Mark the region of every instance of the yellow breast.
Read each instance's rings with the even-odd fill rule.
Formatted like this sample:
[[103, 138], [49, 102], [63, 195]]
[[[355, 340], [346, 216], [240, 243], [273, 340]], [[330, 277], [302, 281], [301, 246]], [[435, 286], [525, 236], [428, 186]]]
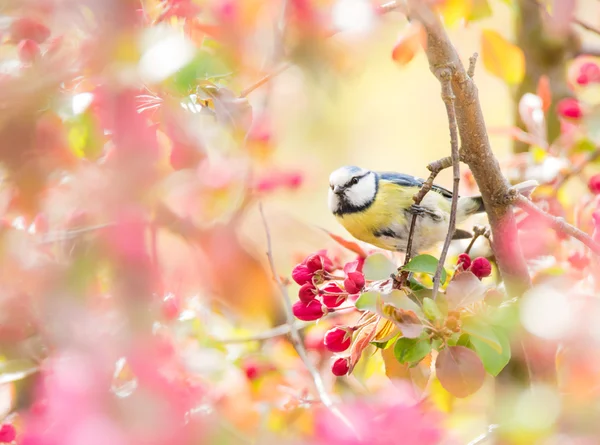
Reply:
[[417, 192], [418, 188], [414, 188], [400, 187], [393, 183], [386, 181], [380, 181], [379, 188], [375, 201], [364, 211], [337, 216], [337, 219], [340, 223], [351, 235], [360, 240], [384, 249], [394, 250], [394, 247], [375, 235], [377, 233], [388, 228], [399, 225], [406, 225], [406, 219], [404, 210], [410, 207], [413, 203], [413, 195]]

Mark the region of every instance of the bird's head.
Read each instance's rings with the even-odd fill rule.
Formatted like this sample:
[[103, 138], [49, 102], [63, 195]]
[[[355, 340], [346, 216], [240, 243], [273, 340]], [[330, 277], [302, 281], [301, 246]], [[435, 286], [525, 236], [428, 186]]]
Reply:
[[335, 214], [339, 214], [350, 213], [360, 211], [368, 207], [375, 199], [378, 189], [378, 178], [376, 173], [372, 171], [353, 166], [344, 166], [332, 172], [329, 178], [330, 187], [329, 194], [329, 208]]

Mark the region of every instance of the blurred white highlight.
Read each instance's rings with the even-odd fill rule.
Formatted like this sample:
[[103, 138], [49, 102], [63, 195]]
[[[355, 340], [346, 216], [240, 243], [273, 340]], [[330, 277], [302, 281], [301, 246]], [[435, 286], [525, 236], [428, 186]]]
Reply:
[[515, 406], [514, 417], [516, 423], [524, 429], [537, 431], [546, 429], [550, 427], [556, 422], [561, 410], [560, 398], [556, 391], [550, 386], [541, 384], [535, 384], [529, 389], [522, 392]]
[[332, 9], [332, 18], [335, 28], [341, 31], [348, 31], [363, 32], [370, 29], [374, 21], [375, 15], [372, 7], [369, 1], [365, 0], [338, 0], [334, 5]]
[[93, 93], [87, 92], [74, 95], [71, 102], [72, 107], [72, 111], [74, 115], [79, 115], [86, 111], [86, 110], [92, 102], [94, 97]]
[[557, 340], [567, 336], [573, 326], [574, 318], [574, 314], [572, 308], [566, 295], [561, 291], [549, 286], [539, 286], [528, 291], [524, 296], [521, 305], [521, 320], [525, 328], [531, 333], [539, 337], [551, 340]]
[[193, 59], [195, 52], [195, 47], [184, 35], [180, 33], [163, 26], [158, 26], [148, 30], [142, 41], [143, 54], [139, 63], [139, 72], [143, 79], [148, 82], [159, 82], [170, 76], [183, 67]]

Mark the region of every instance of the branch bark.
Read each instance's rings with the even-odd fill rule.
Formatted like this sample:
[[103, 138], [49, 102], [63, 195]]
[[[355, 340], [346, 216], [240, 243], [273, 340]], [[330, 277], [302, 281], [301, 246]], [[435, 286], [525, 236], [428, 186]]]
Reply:
[[472, 79], [467, 73], [447, 35], [439, 18], [422, 0], [408, 0], [410, 18], [422, 22], [427, 34], [426, 52], [431, 70], [435, 73], [439, 68], [446, 67], [452, 70], [452, 87], [455, 97], [456, 116], [461, 142], [460, 157], [470, 168], [479, 187], [490, 223], [493, 237], [492, 244], [500, 272], [505, 282], [507, 290], [512, 296], [520, 296], [531, 284], [526, 264], [518, 242], [516, 221], [511, 206], [502, 199], [508, 193], [509, 185], [502, 173], [498, 162], [493, 153], [488, 138], [484, 119], [478, 98], [478, 90]]

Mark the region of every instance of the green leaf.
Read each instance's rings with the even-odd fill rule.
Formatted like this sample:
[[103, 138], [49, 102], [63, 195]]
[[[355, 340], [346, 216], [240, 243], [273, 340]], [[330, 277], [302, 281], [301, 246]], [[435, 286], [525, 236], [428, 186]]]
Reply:
[[396, 341], [394, 348], [394, 355], [400, 363], [417, 363], [427, 356], [431, 350], [431, 344], [428, 338], [421, 337], [419, 338], [413, 339], [402, 337]]
[[361, 294], [355, 303], [355, 307], [360, 310], [366, 310], [374, 312], [377, 310], [380, 299], [381, 298], [379, 293], [374, 291], [370, 291]]
[[376, 253], [366, 257], [363, 267], [363, 274], [367, 280], [384, 280], [389, 278], [391, 274], [396, 273], [397, 269], [396, 265], [385, 255], [381, 253]]
[[[423, 273], [434, 276], [436, 271], [439, 260], [431, 255], [426, 254], [422, 254], [415, 257], [410, 260], [409, 263], [402, 267], [402, 269], [408, 271], [416, 273]], [[445, 283], [447, 276], [446, 270], [442, 268], [441, 280], [441, 284]]]
[[423, 312], [427, 319], [432, 320], [442, 319], [443, 316], [435, 301], [429, 298], [425, 298], [423, 301]]
[[468, 334], [461, 334], [457, 340], [456, 343], [457, 346], [463, 346], [472, 349], [471, 338]]
[[477, 354], [482, 361], [485, 369], [488, 373], [496, 377], [508, 363], [511, 358], [511, 354], [510, 343], [506, 335], [499, 328], [492, 328], [502, 348], [502, 352], [500, 353], [491, 347], [490, 345], [479, 338], [473, 336], [470, 340]]
[[494, 331], [493, 326], [477, 317], [469, 317], [462, 320], [461, 331], [470, 335], [472, 339], [477, 338], [486, 343], [493, 349], [499, 353], [502, 353], [502, 346]]
[[391, 346], [395, 342], [398, 337], [399, 336], [394, 336], [394, 337], [386, 341], [380, 342], [373, 341], [370, 343], [379, 349], [386, 349]]
[[173, 82], [175, 87], [180, 91], [184, 93], [188, 92], [194, 88], [197, 84], [198, 80], [213, 79], [219, 77], [223, 77], [231, 73], [231, 69], [217, 56], [204, 50], [199, 52], [193, 60], [179, 71], [173, 75]]
[[390, 293], [382, 294], [382, 301], [389, 304], [398, 309], [410, 310], [414, 312], [418, 315], [423, 315], [423, 311], [419, 305], [409, 297], [408, 297], [406, 293], [400, 290], [394, 289]]
[[499, 353], [502, 353], [502, 346], [491, 324], [485, 322], [477, 317], [470, 317], [462, 319], [461, 331], [465, 332], [471, 336], [471, 338], [477, 338], [486, 343], [493, 349]]

